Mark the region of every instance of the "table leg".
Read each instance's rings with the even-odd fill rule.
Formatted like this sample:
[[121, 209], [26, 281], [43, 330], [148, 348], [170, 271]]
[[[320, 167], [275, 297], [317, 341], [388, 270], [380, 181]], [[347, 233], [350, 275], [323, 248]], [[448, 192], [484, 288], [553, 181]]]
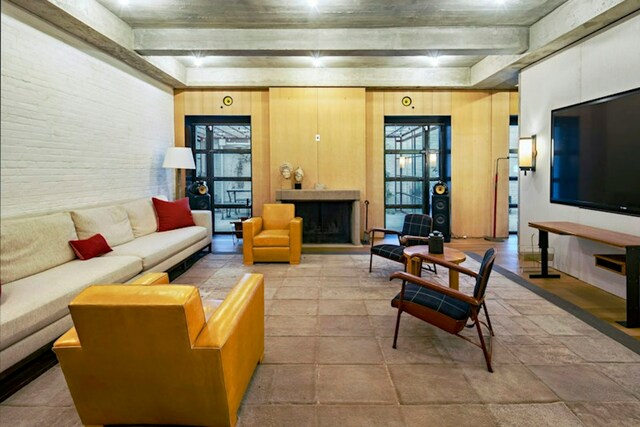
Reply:
[[541, 274], [530, 274], [529, 278], [560, 278], [560, 274], [548, 274], [548, 232], [543, 230], [539, 230], [539, 247], [541, 251]]
[[421, 277], [422, 263], [422, 259], [418, 257], [412, 257], [414, 258], [409, 258], [407, 264], [407, 272], [411, 274], [416, 276]]
[[449, 287], [452, 289], [459, 290], [459, 272], [455, 270], [449, 269]]
[[636, 246], [630, 246], [626, 248], [626, 321], [617, 322], [628, 328], [636, 328], [640, 327], [640, 247]]

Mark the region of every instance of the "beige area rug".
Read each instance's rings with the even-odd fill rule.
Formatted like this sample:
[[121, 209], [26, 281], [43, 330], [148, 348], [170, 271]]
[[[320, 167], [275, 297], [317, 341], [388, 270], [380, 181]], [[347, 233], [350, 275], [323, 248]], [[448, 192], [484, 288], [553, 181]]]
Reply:
[[[243, 267], [241, 255], [207, 255], [173, 283], [198, 285], [203, 298], [222, 298], [245, 272], [259, 272], [265, 275], [265, 362], [258, 366], [239, 412], [239, 426], [457, 426], [640, 426], [640, 356], [559, 308], [494, 271], [487, 291], [488, 307], [495, 328], [493, 374], [487, 372], [481, 350], [459, 338], [440, 331], [408, 315], [403, 315], [397, 350], [391, 348], [396, 313], [389, 303], [401, 285], [387, 277], [401, 265], [375, 257], [373, 274], [368, 272], [369, 255], [303, 255], [302, 265], [265, 264]], [[70, 426], [81, 425], [60, 370], [57, 365], [0, 405], [0, 426]], [[444, 285], [448, 284], [447, 270], [439, 267], [437, 276], [424, 274]], [[473, 282], [461, 275], [461, 290], [470, 292]], [[478, 263], [470, 258], [462, 265], [477, 271]]]

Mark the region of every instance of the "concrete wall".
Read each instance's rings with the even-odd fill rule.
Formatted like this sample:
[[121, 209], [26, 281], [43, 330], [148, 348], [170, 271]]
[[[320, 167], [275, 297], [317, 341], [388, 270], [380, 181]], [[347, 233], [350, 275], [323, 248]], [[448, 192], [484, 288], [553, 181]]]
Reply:
[[171, 88], [157, 83], [138, 72], [47, 24], [3, 0], [1, 22], [1, 192], [1, 213], [2, 217], [90, 205], [157, 194], [174, 195], [174, 171], [160, 168], [166, 148], [173, 145], [173, 92]]
[[[520, 82], [520, 136], [537, 135], [538, 152], [536, 172], [520, 176], [520, 245], [530, 245], [532, 240], [537, 246], [537, 231], [527, 226], [529, 221], [568, 221], [640, 236], [640, 218], [608, 213], [549, 203], [551, 110], [635, 88], [640, 87], [640, 45], [637, 38], [640, 33], [640, 15], [636, 15], [526, 69], [521, 73]], [[564, 272], [622, 297], [626, 296], [624, 277], [595, 267], [593, 253], [624, 253], [619, 249], [581, 239], [565, 237], [550, 234], [550, 245], [555, 251], [555, 266]]]

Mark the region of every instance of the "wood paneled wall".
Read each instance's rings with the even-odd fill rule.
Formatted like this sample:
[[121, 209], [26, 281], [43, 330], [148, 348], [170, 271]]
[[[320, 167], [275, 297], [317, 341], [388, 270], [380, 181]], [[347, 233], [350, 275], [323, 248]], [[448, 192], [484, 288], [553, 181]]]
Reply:
[[[185, 116], [213, 116], [236, 115], [251, 116], [252, 135], [253, 214], [261, 215], [262, 204], [271, 200], [269, 194], [270, 187], [269, 138], [269, 97], [268, 90], [218, 90], [194, 89], [180, 90], [176, 89], [174, 93], [174, 114], [175, 146], [185, 146]], [[233, 104], [228, 107], [223, 104], [222, 99], [227, 95], [233, 97]], [[184, 182], [179, 185], [184, 186]]]
[[[518, 93], [502, 91], [442, 91], [418, 90], [412, 91], [384, 90], [369, 90], [367, 94], [367, 189], [365, 198], [370, 201], [369, 227], [384, 225], [384, 116], [423, 116], [438, 115], [451, 116], [452, 128], [452, 186], [451, 190], [452, 222], [452, 232], [454, 236], [482, 237], [492, 235], [495, 164], [496, 157], [504, 157], [508, 155], [509, 114], [517, 114]], [[508, 167], [506, 161], [500, 161], [500, 173], [497, 224], [497, 236], [508, 235]], [[412, 98], [412, 105], [407, 108], [400, 101], [405, 95]]]
[[[518, 115], [518, 96], [516, 92], [501, 91], [383, 90], [366, 90], [362, 88], [272, 88], [261, 90], [175, 90], [175, 144], [184, 147], [184, 115], [250, 115], [252, 119], [253, 180], [254, 214], [259, 215], [263, 204], [274, 201], [276, 189], [291, 188], [292, 181], [284, 181], [279, 174], [279, 165], [286, 161], [303, 168], [305, 175], [302, 188], [313, 188], [317, 182], [333, 189], [360, 189], [363, 200], [369, 200], [369, 227], [384, 226], [384, 116], [422, 116], [439, 115], [452, 116], [452, 231], [455, 236], [479, 237], [492, 235], [495, 164], [496, 157], [506, 157], [508, 153], [509, 115]], [[499, 164], [497, 236], [506, 236], [508, 225], [508, 162], [503, 160]], [[233, 106], [222, 105], [222, 98], [227, 95], [234, 97]], [[409, 95], [413, 101], [411, 107], [402, 106], [401, 98]], [[362, 204], [362, 227], [366, 223]], [[320, 134], [320, 142], [315, 141], [315, 134]]]

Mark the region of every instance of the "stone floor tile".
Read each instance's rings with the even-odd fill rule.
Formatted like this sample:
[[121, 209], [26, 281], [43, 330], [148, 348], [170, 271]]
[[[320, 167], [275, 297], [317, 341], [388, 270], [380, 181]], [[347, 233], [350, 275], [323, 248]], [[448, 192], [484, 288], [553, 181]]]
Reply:
[[565, 404], [561, 403], [533, 404], [488, 405], [488, 408], [501, 426], [534, 427], [580, 427], [584, 426]]
[[584, 363], [583, 359], [578, 356], [566, 347], [562, 345], [512, 345], [507, 348], [524, 364], [529, 365], [571, 364], [578, 363]]
[[[436, 328], [419, 319], [405, 313], [401, 316], [401, 320], [399, 330], [399, 336], [433, 336]], [[393, 337], [395, 332], [395, 328], [397, 317], [397, 310], [395, 315], [389, 316], [381, 316], [375, 315], [369, 316], [377, 337]]]
[[274, 296], [274, 299], [318, 299], [319, 291], [318, 293], [318, 288], [313, 287], [293, 286], [282, 287], [278, 288]]
[[268, 404], [270, 399], [274, 378], [276, 371], [277, 365], [259, 364], [254, 372], [243, 398], [243, 405], [250, 404]]
[[324, 288], [333, 287], [359, 287], [361, 283], [357, 279], [355, 280], [351, 277], [322, 277], [319, 281], [319, 286]]
[[269, 399], [270, 403], [303, 403], [307, 404], [314, 403], [316, 399], [316, 367], [313, 365], [276, 365], [271, 392]]
[[318, 317], [319, 333], [320, 336], [374, 336], [374, 332], [369, 320], [369, 316], [340, 316], [338, 315], [328, 316], [323, 315]]
[[462, 368], [465, 375], [472, 387], [477, 393], [482, 401], [486, 403], [519, 403], [542, 402], [552, 402], [558, 400], [557, 396], [541, 381], [524, 366], [518, 365], [502, 365], [494, 368], [494, 373], [491, 373], [483, 367], [476, 367], [466, 366]]
[[545, 336], [550, 334], [526, 317], [521, 315], [511, 316], [513, 315], [494, 315], [490, 312], [491, 319], [494, 332], [497, 336], [514, 335], [522, 335]]
[[295, 277], [296, 278], [291, 278], [285, 277], [282, 281], [282, 286], [291, 287], [291, 286], [295, 287], [299, 287], [302, 285], [305, 287], [316, 287], [316, 288], [320, 286], [320, 277], [306, 277], [303, 279]]
[[509, 300], [506, 304], [519, 313], [523, 315], [536, 315], [553, 314], [551, 315], [560, 314], [565, 314], [565, 311], [553, 304], [545, 300], [537, 299], [529, 299], [525, 300]]
[[323, 315], [367, 315], [367, 311], [364, 302], [361, 300], [327, 300], [321, 299], [319, 302], [319, 309], [318, 314]]
[[237, 427], [316, 427], [316, 406], [308, 405], [246, 405], [240, 408]]
[[361, 300], [365, 297], [367, 292], [363, 288], [350, 286], [352, 287], [324, 287], [320, 289], [320, 299], [327, 300]]
[[357, 406], [353, 405], [345, 406], [321, 405], [317, 408], [318, 422], [319, 427], [388, 427], [405, 427], [399, 407], [390, 405], [380, 406]]
[[397, 391], [401, 404], [447, 403], [480, 402], [480, 398], [469, 383], [460, 368], [448, 365], [388, 365], [392, 380]]
[[588, 365], [570, 365], [544, 366], [529, 366], [536, 376], [542, 380], [547, 386], [565, 402], [608, 401], [636, 401], [635, 397], [597, 370], [594, 366]]
[[271, 304], [268, 311], [265, 309], [265, 313], [269, 315], [316, 315], [318, 312], [318, 300], [282, 300], [276, 299], [271, 301]]
[[27, 385], [5, 400], [3, 403], [8, 405], [23, 406], [42, 406], [57, 407], [74, 406], [73, 401], [62, 372], [61, 367], [58, 364], [44, 373]]
[[[465, 366], [486, 367], [486, 363], [482, 349], [471, 343], [453, 335], [448, 334], [438, 338], [450, 359]], [[496, 340], [492, 342], [492, 365], [521, 364], [521, 362], [507, 349], [509, 348]], [[464, 334], [475, 342], [479, 341], [478, 340], [477, 334], [473, 335], [473, 331], [463, 331]]]
[[453, 404], [449, 405], [427, 405], [423, 406], [415, 405], [402, 405], [401, 408], [405, 421], [406, 427], [422, 427], [427, 426], [450, 427], [493, 427], [498, 425], [493, 415], [485, 405], [475, 404]]
[[314, 267], [306, 268], [298, 266], [293, 266], [285, 272], [285, 278], [291, 278], [295, 277], [298, 278], [302, 278], [310, 276], [321, 277], [321, 267]]
[[587, 427], [607, 427], [611, 426], [622, 427], [637, 427], [640, 423], [640, 402], [609, 403], [593, 402], [587, 403], [571, 403], [567, 405]]
[[317, 316], [265, 316], [265, 334], [272, 336], [317, 336]]
[[362, 271], [357, 269], [350, 266], [339, 266], [337, 267], [324, 265], [321, 271], [321, 277], [349, 277], [356, 278], [360, 277], [363, 273]]
[[622, 345], [605, 336], [597, 337], [584, 337], [580, 336], [576, 337], [568, 336], [563, 339], [563, 343], [571, 350], [585, 360], [591, 362], [640, 362], [640, 356]]
[[410, 337], [398, 336], [397, 348], [392, 348], [393, 341], [392, 337], [379, 337], [378, 341], [383, 354], [384, 359], [387, 364], [436, 364], [451, 363], [447, 358], [443, 358], [443, 350], [440, 346], [440, 342], [432, 337]]
[[320, 404], [338, 403], [343, 404], [349, 403], [372, 404], [393, 404], [397, 403], [394, 389], [384, 365], [318, 365], [317, 397]]
[[45, 426], [68, 427], [79, 427], [83, 425], [74, 407], [57, 407], [35, 406], [10, 406], [3, 403], [0, 407], [0, 422], [1, 426], [21, 427]]
[[265, 351], [263, 363], [268, 364], [312, 364], [316, 363], [316, 354], [317, 338], [314, 336], [307, 337], [299, 336], [267, 336], [265, 339]]
[[317, 361], [320, 364], [340, 364], [344, 365], [349, 364], [383, 364], [383, 358], [377, 340], [373, 337], [319, 337]]
[[635, 395], [636, 397], [640, 399], [640, 363], [599, 363], [594, 366], [618, 384]]
[[575, 335], [579, 336], [584, 335], [592, 336], [601, 334], [596, 330], [580, 320], [568, 314], [550, 315], [527, 315], [528, 318], [550, 334], [555, 335]]
[[397, 309], [391, 306], [390, 301], [372, 300], [368, 299], [363, 301], [364, 303], [368, 314], [374, 316], [393, 316], [397, 315]]

